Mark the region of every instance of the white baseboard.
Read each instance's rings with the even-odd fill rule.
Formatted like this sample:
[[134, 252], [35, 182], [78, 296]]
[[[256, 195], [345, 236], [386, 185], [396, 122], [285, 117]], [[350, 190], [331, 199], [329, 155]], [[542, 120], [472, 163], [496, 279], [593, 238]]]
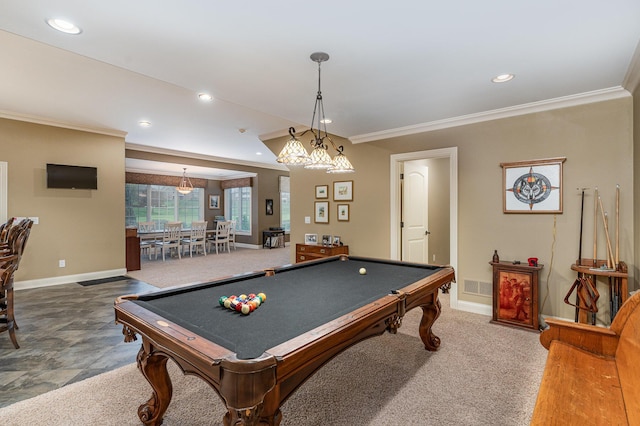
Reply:
[[54, 277], [23, 281], [18, 281], [14, 282], [14, 290], [18, 290], [45, 287], [91, 280], [107, 278], [117, 276], [125, 275], [127, 271], [125, 267], [121, 269], [118, 269], [94, 272], [72, 275]]
[[458, 300], [456, 309], [467, 312], [479, 314], [488, 316], [492, 316], [492, 306], [473, 302]]

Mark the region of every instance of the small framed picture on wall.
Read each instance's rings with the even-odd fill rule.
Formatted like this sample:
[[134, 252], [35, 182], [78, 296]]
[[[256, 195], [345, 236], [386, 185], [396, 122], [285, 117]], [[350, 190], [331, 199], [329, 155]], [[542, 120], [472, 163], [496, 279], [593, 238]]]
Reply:
[[328, 185], [316, 185], [315, 190], [315, 195], [317, 199], [326, 199], [329, 197], [328, 194]]
[[338, 221], [349, 221], [349, 204], [338, 204], [337, 207], [337, 215]]
[[220, 209], [220, 196], [218, 195], [209, 195], [209, 209]]
[[315, 223], [329, 223], [329, 202], [325, 201], [315, 202]]
[[353, 181], [335, 181], [334, 184], [334, 190], [333, 195], [334, 201], [353, 201]]
[[273, 215], [273, 199], [266, 199], [266, 215]]

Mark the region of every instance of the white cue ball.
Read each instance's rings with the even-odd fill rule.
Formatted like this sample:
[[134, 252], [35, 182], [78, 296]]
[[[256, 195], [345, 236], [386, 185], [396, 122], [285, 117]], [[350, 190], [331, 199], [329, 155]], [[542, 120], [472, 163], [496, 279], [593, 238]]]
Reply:
[[365, 275], [367, 272], [365, 268], [361, 268], [360, 267], [359, 272], [361, 275]]

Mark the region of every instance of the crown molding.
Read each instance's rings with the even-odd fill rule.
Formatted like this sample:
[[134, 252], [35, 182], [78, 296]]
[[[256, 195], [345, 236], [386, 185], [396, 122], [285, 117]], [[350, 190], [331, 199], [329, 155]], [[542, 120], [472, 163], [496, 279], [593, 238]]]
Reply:
[[175, 150], [163, 148], [154, 147], [126, 142], [125, 145], [125, 149], [144, 152], [196, 159], [217, 162], [236, 166], [239, 165], [261, 168], [265, 169], [282, 170], [288, 171], [287, 167], [279, 164], [275, 165], [266, 163], [252, 162], [243, 160], [212, 156], [208, 155]]
[[623, 87], [633, 94], [640, 86], [640, 41], [637, 46], [626, 74], [623, 83]]
[[590, 92], [520, 105], [474, 114], [397, 128], [350, 137], [349, 140], [354, 144], [362, 143], [427, 132], [500, 119], [534, 113], [615, 99], [631, 96], [630, 92], [620, 86], [604, 89]]
[[112, 129], [108, 129], [75, 124], [55, 120], [42, 117], [25, 114], [21, 114], [4, 110], [0, 110], [0, 118], [4, 118], [13, 120], [33, 123], [38, 124], [87, 132], [125, 138], [127, 134], [127, 132]]

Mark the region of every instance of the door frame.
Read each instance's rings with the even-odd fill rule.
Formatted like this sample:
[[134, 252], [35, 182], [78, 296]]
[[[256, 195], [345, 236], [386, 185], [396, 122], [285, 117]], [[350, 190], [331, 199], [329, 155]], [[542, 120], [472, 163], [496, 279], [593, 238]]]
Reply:
[[[458, 233], [458, 156], [457, 147], [446, 148], [390, 155], [390, 258], [394, 260], [400, 260], [401, 234], [400, 228], [401, 214], [401, 187], [400, 176], [401, 164], [405, 161], [440, 158], [449, 158], [450, 188], [449, 202], [450, 222], [450, 264], [457, 273]], [[458, 293], [457, 282], [452, 282], [450, 292], [450, 307], [457, 309], [458, 305]]]

